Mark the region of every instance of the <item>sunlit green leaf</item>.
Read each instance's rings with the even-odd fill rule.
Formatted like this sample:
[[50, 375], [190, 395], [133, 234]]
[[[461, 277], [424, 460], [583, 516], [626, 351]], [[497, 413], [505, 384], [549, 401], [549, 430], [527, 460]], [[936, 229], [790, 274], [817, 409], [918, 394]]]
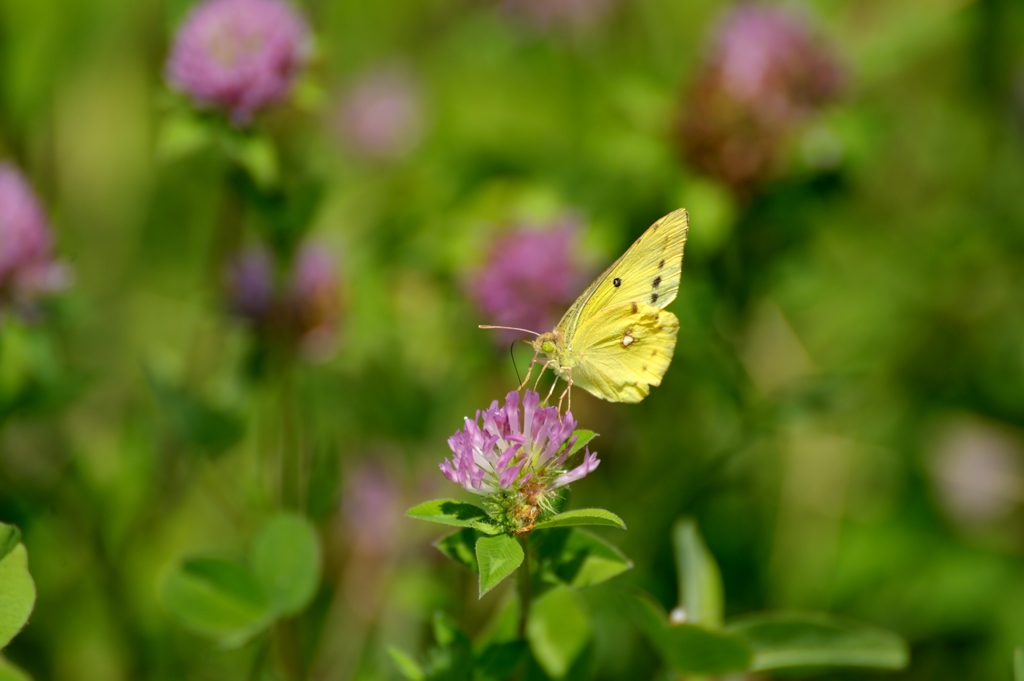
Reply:
[[501, 530], [492, 522], [484, 509], [469, 503], [448, 499], [439, 499], [422, 503], [408, 510], [407, 515], [413, 518], [441, 524], [462, 527], [470, 527], [491, 535], [498, 534]]
[[850, 666], [883, 669], [900, 669], [906, 666], [909, 660], [908, 648], [903, 639], [894, 633], [855, 621], [823, 613], [781, 612], [747, 616], [730, 623], [726, 630], [748, 641], [754, 653], [752, 670], [765, 670], [793, 667]]
[[273, 615], [270, 602], [257, 578], [246, 568], [231, 561], [209, 558], [198, 558], [186, 562], [172, 573], [164, 586], [164, 600], [169, 610], [187, 628], [216, 639], [229, 646], [240, 645], [271, 622]]
[[682, 518], [675, 524], [672, 536], [677, 568], [679, 605], [673, 616], [673, 622], [688, 623], [713, 628], [721, 628], [723, 619], [724, 599], [722, 583], [719, 567], [707, 547], [693, 518]]
[[6, 646], [11, 640], [27, 623], [35, 604], [36, 592], [34, 583], [28, 569], [28, 556], [24, 544], [18, 543], [0, 562], [0, 649]]
[[277, 613], [287, 616], [300, 612], [309, 604], [316, 592], [319, 583], [321, 566], [321, 553], [315, 528], [303, 517], [289, 513], [280, 513], [269, 520], [263, 527], [254, 542], [251, 554], [251, 563], [254, 574], [260, 582], [270, 601], [271, 608]]
[[481, 597], [516, 570], [522, 563], [524, 559], [524, 552], [518, 541], [510, 535], [505, 534], [494, 536], [484, 536], [479, 538], [476, 544], [476, 553], [479, 570], [479, 593]]
[[586, 525], [608, 526], [626, 529], [625, 523], [615, 514], [605, 509], [593, 508], [572, 510], [555, 515], [541, 522], [536, 523], [534, 529], [538, 530], [550, 528]]
[[602, 583], [632, 568], [634, 564], [621, 551], [603, 539], [583, 530], [575, 529], [560, 529], [531, 534], [530, 541], [540, 561], [546, 579], [575, 588], [583, 588]]
[[535, 658], [547, 674], [555, 678], [564, 677], [591, 637], [592, 631], [587, 614], [583, 607], [578, 594], [564, 587], [555, 587], [533, 602], [530, 609], [526, 631], [528, 642]]

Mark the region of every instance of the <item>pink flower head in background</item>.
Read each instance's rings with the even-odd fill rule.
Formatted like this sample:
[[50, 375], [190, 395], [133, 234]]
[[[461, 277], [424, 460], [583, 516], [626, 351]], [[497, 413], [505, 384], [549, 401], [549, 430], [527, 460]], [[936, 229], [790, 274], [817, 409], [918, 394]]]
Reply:
[[177, 31], [166, 68], [167, 78], [173, 87], [189, 95], [199, 106], [220, 109], [228, 112], [233, 122], [239, 125], [247, 124], [255, 112], [287, 97], [297, 73], [305, 63], [310, 48], [310, 32], [304, 19], [284, 0], [208, 0], [193, 8]]
[[295, 325], [306, 351], [315, 356], [323, 356], [330, 350], [339, 321], [340, 307], [338, 269], [336, 260], [327, 249], [317, 243], [307, 243], [297, 253], [289, 289], [288, 300], [293, 316]]
[[228, 304], [234, 314], [256, 323], [270, 315], [274, 302], [274, 265], [271, 253], [263, 247], [252, 247], [238, 254], [227, 266], [225, 276]]
[[503, 5], [511, 13], [522, 18], [535, 27], [546, 30], [557, 27], [582, 28], [598, 23], [603, 17], [607, 15], [613, 4], [613, 0], [504, 0]]
[[348, 535], [352, 540], [353, 548], [361, 554], [380, 555], [390, 552], [396, 545], [403, 517], [401, 486], [393, 474], [381, 463], [365, 461], [352, 468], [346, 476], [341, 509]]
[[551, 510], [547, 505], [559, 488], [583, 478], [599, 466], [597, 455], [584, 448], [580, 461], [574, 466], [568, 462], [568, 453], [577, 440], [573, 433], [577, 424], [569, 411], [561, 418], [556, 407], [540, 407], [539, 393], [529, 390], [524, 393], [521, 410], [519, 392], [509, 392], [502, 407], [496, 399], [484, 412], [477, 411], [475, 419], [466, 419], [464, 428], [449, 438], [448, 443], [453, 455], [440, 464], [441, 471], [449, 480], [478, 495], [490, 496], [503, 494], [514, 501], [502, 507], [506, 514], [505, 522], [517, 529], [536, 519], [538, 512]]
[[391, 67], [373, 70], [361, 76], [343, 95], [336, 110], [334, 125], [346, 146], [361, 157], [377, 160], [397, 159], [407, 155], [422, 138], [424, 118], [420, 89], [412, 75], [401, 69]]
[[689, 92], [677, 127], [683, 154], [696, 168], [739, 189], [746, 188], [770, 177], [776, 168], [783, 143], [803, 123], [823, 107], [838, 98], [845, 81], [844, 73], [832, 51], [812, 33], [803, 17], [778, 7], [744, 4], [735, 8], [718, 28], [712, 47]]
[[296, 253], [290, 267], [291, 275], [283, 284], [278, 282], [273, 253], [261, 246], [251, 247], [239, 253], [227, 265], [225, 272], [225, 295], [229, 310], [250, 324], [258, 334], [267, 338], [275, 338], [298, 344], [307, 355], [316, 359], [324, 358], [331, 349], [341, 315], [338, 268], [335, 258], [323, 247], [314, 243], [306, 243]]
[[54, 260], [50, 227], [34, 193], [19, 170], [9, 163], [0, 162], [0, 297], [12, 299], [18, 303], [28, 303], [43, 294], [60, 290], [66, 286], [68, 275], [66, 267]]
[[[585, 283], [585, 273], [575, 256], [578, 246], [578, 229], [574, 222], [564, 221], [559, 225], [544, 231], [522, 227], [498, 236], [485, 263], [468, 278], [468, 293], [476, 303], [488, 324], [515, 327], [541, 332], [551, 330], [571, 303], [576, 299]], [[495, 338], [504, 343], [521, 336], [517, 331], [495, 333]]]

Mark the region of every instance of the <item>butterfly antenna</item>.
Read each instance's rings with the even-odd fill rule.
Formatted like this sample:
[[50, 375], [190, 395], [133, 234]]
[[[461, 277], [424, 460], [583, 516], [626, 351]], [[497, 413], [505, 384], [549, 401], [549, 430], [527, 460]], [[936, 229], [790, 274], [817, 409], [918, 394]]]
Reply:
[[517, 382], [518, 380], [521, 384], [521, 380], [518, 372], [518, 368], [515, 361], [514, 351], [515, 345], [517, 341], [513, 341], [510, 347], [510, 354], [515, 371], [517, 375]]
[[480, 325], [477, 327], [481, 329], [496, 330], [507, 330], [518, 331], [528, 333], [538, 337], [541, 333], [530, 330], [516, 327], [499, 326], [485, 325]]

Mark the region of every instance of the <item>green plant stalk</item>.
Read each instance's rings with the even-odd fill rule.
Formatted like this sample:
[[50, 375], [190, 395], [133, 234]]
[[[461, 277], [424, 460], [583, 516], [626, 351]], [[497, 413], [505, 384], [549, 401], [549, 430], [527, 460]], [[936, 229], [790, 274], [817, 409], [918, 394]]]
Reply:
[[525, 639], [527, 622], [532, 596], [531, 592], [530, 553], [529, 545], [526, 535], [520, 535], [518, 539], [523, 550], [524, 558], [522, 565], [517, 573], [517, 589], [519, 601], [519, 617], [517, 634], [520, 639]]

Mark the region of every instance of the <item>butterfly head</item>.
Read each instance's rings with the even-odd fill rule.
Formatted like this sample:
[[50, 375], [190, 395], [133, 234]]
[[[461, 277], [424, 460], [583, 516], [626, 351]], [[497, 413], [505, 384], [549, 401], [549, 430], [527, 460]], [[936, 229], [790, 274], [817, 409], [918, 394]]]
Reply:
[[551, 355], [555, 354], [559, 341], [558, 336], [553, 332], [548, 332], [539, 335], [531, 342], [536, 352]]

